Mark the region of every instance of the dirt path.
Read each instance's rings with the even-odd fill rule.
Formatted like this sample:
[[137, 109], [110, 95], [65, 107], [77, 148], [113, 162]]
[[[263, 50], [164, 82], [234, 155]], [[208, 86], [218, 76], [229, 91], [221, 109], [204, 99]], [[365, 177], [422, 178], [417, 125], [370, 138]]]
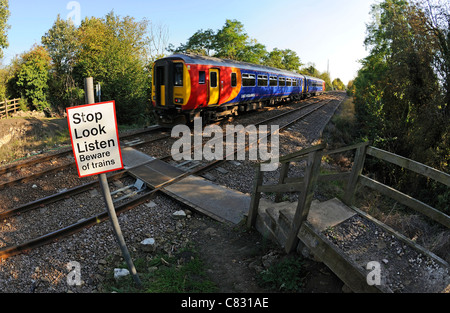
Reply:
[[[195, 241], [205, 264], [210, 277], [219, 287], [219, 293], [263, 293], [280, 291], [264, 289], [260, 286], [257, 279], [259, 273], [288, 256], [273, 243], [263, 238], [257, 231], [250, 231], [241, 226], [233, 227], [208, 219], [199, 222], [195, 222], [190, 226], [200, 229]], [[305, 258], [302, 265], [304, 269], [305, 278], [303, 293], [342, 293], [343, 282], [321, 263]]]

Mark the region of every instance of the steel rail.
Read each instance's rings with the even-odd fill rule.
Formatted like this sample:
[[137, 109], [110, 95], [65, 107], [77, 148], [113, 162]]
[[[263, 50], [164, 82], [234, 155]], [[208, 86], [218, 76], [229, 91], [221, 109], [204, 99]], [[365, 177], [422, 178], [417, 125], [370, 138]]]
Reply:
[[[33, 210], [38, 208], [58, 201], [71, 196], [76, 195], [96, 187], [99, 183], [98, 180], [94, 180], [94, 181], [81, 185], [71, 188], [65, 191], [54, 194], [31, 202], [18, 206], [18, 207], [0, 212], [0, 220], [6, 218], [14, 216], [28, 211]], [[126, 175], [129, 175], [127, 171], [121, 171], [107, 177], [110, 179], [116, 180], [121, 178]]]
[[[74, 165], [76, 161], [72, 161], [68, 163], [57, 167], [50, 168], [46, 170], [23, 177], [3, 183], [0, 184], [0, 190], [4, 189], [6, 187], [17, 184], [29, 181], [30, 180], [46, 175], [56, 172], [61, 171]], [[146, 144], [164, 139], [170, 138], [170, 136], [167, 136], [169, 135], [157, 138], [154, 138], [135, 144], [129, 146], [138, 146]], [[126, 146], [128, 145], [123, 145]]]
[[[64, 156], [64, 155], [72, 153], [71, 147], [70, 149], [49, 155], [40, 157], [35, 159], [22, 162], [14, 164], [0, 168], [0, 175], [1, 175], [10, 171], [15, 170], [33, 165], [38, 163], [42, 163], [51, 159]], [[149, 132], [157, 131], [163, 128], [159, 126], [154, 126], [125, 135], [120, 136], [121, 140], [138, 135]]]

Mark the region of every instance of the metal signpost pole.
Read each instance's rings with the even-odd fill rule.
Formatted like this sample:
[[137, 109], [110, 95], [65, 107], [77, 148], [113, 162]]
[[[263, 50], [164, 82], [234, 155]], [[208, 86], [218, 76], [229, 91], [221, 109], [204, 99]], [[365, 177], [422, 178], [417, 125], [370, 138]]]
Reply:
[[[135, 283], [140, 289], [142, 285], [128, 250], [119, 224], [110, 192], [106, 174], [99, 174], [99, 181], [102, 191], [107, 209], [114, 233], [120, 247], [122, 254], [133, 277]], [[91, 104], [95, 103], [93, 77], [85, 78], [85, 96], [86, 104]]]

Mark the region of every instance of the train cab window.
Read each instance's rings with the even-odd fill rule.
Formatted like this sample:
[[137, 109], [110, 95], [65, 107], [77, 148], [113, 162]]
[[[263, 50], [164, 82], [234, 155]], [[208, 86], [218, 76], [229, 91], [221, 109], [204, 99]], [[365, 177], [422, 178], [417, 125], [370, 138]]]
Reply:
[[174, 63], [174, 86], [183, 86], [183, 64], [181, 63]]
[[231, 73], [231, 85], [232, 87], [236, 87], [237, 85], [237, 73], [233, 73], [235, 72]]
[[291, 78], [287, 78], [286, 81], [286, 86], [292, 86], [292, 79]]
[[278, 85], [278, 81], [276, 76], [270, 76], [269, 84], [272, 88], [273, 87]]
[[286, 86], [286, 78], [282, 77], [279, 77], [279, 86]]
[[261, 87], [267, 87], [268, 85], [268, 79], [267, 75], [258, 75], [258, 86]]
[[242, 77], [242, 85], [245, 87], [251, 87], [255, 86], [256, 82], [256, 76], [253, 74], [243, 74]]
[[205, 71], [199, 71], [199, 84], [205, 84], [206, 80], [206, 75]]

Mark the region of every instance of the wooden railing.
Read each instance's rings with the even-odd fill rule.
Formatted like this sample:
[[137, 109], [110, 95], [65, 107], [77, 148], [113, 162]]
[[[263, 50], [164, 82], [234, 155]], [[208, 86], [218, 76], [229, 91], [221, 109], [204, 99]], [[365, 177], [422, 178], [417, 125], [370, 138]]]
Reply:
[[[428, 205], [389, 186], [385, 185], [362, 174], [366, 157], [368, 155], [402, 167], [444, 184], [450, 187], [450, 175], [425, 165], [398, 155], [369, 146], [368, 142], [341, 148], [331, 151], [327, 151], [324, 144], [317, 145], [280, 158], [280, 162], [282, 165], [278, 184], [272, 185], [263, 185], [263, 173], [259, 165], [256, 170], [256, 175], [248, 217], [247, 224], [250, 228], [255, 226], [261, 192], [271, 192], [276, 194], [275, 201], [280, 201], [284, 192], [299, 192], [299, 200], [285, 248], [287, 252], [291, 252], [297, 247], [299, 230], [307, 219], [313, 196], [313, 189], [317, 182], [324, 181], [342, 181], [347, 183], [342, 201], [349, 206], [353, 206], [353, 202], [358, 184], [371, 188], [397, 201], [402, 204], [423, 214], [450, 229], [450, 216]], [[323, 156], [345, 152], [356, 150], [352, 168], [350, 172], [320, 175], [320, 165]], [[292, 163], [304, 160], [308, 161], [304, 177], [288, 177], [289, 169]]]
[[0, 119], [7, 118], [11, 115], [10, 114], [14, 113], [19, 110], [19, 100], [21, 99], [14, 99], [10, 100], [5, 100], [4, 102], [0, 102]]

